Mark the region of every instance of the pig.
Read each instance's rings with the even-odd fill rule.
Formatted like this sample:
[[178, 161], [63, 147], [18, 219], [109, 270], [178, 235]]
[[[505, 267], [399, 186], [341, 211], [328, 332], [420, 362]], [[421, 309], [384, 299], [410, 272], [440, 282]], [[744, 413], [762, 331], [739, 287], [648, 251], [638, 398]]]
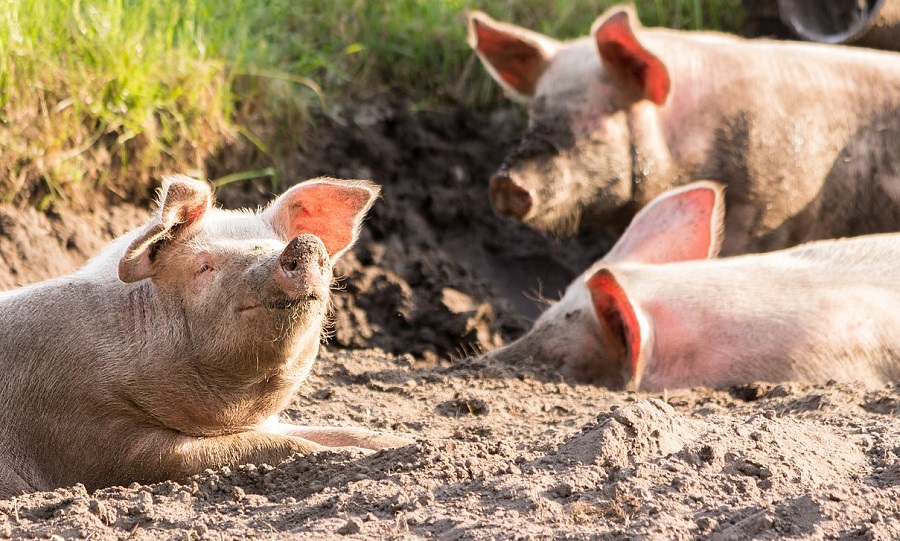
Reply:
[[260, 212], [223, 210], [213, 207], [209, 184], [178, 175], [164, 179], [158, 206], [149, 223], [117, 239], [75, 273], [0, 294], [0, 498], [82, 482], [90, 490], [111, 485], [185, 479], [208, 468], [247, 463], [274, 464], [297, 453], [312, 453], [335, 445], [375, 450], [410, 443], [406, 438], [359, 429], [295, 426], [279, 420], [316, 358], [329, 305], [333, 263], [356, 242], [363, 217], [381, 190], [371, 182], [320, 178], [295, 185]]
[[496, 21], [478, 10], [468, 14], [468, 41], [486, 68], [512, 98], [527, 105], [529, 119], [525, 137], [490, 180], [490, 198], [494, 211], [565, 239], [584, 225], [610, 227], [618, 234], [638, 209], [671, 188], [704, 179], [717, 179], [728, 185], [725, 255], [775, 250], [812, 240], [897, 230], [900, 217], [900, 54], [829, 45], [751, 40], [715, 33], [642, 28], [631, 7], [612, 7], [594, 22], [590, 36], [564, 43], [532, 31]]
[[535, 362], [577, 380], [617, 389], [660, 391], [664, 389], [701, 386], [724, 387], [759, 381], [857, 381], [875, 387], [900, 378], [900, 321], [895, 314], [900, 303], [900, 233], [878, 234], [845, 239], [817, 241], [780, 251], [714, 259], [722, 242], [724, 214], [722, 185], [702, 180], [668, 191], [639, 212], [613, 248], [568, 287], [560, 301], [549, 307], [522, 338], [487, 355], [489, 361], [509, 363]]

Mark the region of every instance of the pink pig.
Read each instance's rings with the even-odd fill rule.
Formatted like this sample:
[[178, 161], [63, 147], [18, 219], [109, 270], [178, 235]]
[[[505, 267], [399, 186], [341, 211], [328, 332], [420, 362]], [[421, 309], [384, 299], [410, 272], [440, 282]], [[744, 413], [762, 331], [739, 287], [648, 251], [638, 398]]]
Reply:
[[900, 319], [896, 316], [900, 300], [900, 233], [815, 242], [771, 253], [715, 259], [723, 234], [723, 189], [717, 184], [703, 180], [664, 193], [639, 212], [611, 251], [570, 285], [561, 300], [541, 315], [527, 335], [488, 356], [509, 363], [528, 358], [557, 367], [567, 376], [615, 388], [651, 390], [696, 386], [726, 386], [759, 381], [859, 381], [868, 385], [879, 385], [900, 378]]
[[285, 424], [278, 419], [308, 375], [316, 358], [329, 305], [333, 263], [355, 243], [363, 217], [379, 193], [379, 187], [367, 181], [316, 179], [296, 185], [259, 212], [215, 209], [209, 184], [175, 175], [164, 182], [158, 209], [146, 225], [118, 239], [76, 273], [0, 294], [0, 498], [82, 482], [89, 489], [138, 481], [182, 480], [205, 469], [247, 463], [276, 463], [296, 453], [311, 453], [334, 445], [378, 449], [410, 442], [402, 438], [352, 427], [310, 427]]
[[900, 220], [900, 54], [829, 45], [741, 39], [723, 34], [641, 27], [631, 7], [613, 7], [595, 21], [589, 36], [565, 42], [473, 12], [468, 15], [469, 42], [487, 69], [511, 97], [526, 104], [530, 121], [521, 143], [505, 160], [490, 181], [490, 198], [496, 212], [561, 236], [573, 233], [583, 223], [623, 228], [638, 209], [666, 190], [701, 179], [718, 179], [727, 184], [727, 235], [722, 251], [730, 255], [783, 248], [811, 240], [894, 231]]

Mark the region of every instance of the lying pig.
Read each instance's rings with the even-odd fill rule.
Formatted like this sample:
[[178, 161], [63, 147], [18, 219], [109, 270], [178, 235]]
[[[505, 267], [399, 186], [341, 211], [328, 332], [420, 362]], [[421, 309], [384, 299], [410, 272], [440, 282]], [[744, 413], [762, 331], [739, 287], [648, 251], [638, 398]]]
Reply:
[[75, 274], [0, 294], [0, 497], [82, 482], [89, 489], [117, 484], [183, 479], [204, 469], [246, 463], [276, 463], [296, 453], [310, 453], [331, 445], [374, 449], [403, 444], [408, 440], [354, 428], [314, 428], [281, 423], [277, 418], [309, 373], [316, 356], [328, 307], [333, 263], [355, 242], [362, 218], [380, 191], [370, 182], [317, 179], [295, 186], [259, 213], [214, 209], [208, 184], [177, 175], [164, 182], [158, 210], [147, 225], [119, 238]]
[[489, 72], [513, 98], [527, 103], [530, 119], [524, 139], [490, 181], [490, 197], [496, 212], [519, 219], [536, 228], [564, 236], [575, 231], [580, 223], [621, 226], [643, 205], [670, 188], [708, 177], [727, 181], [726, 255], [782, 248], [809, 240], [896, 230], [900, 224], [900, 66], [900, 55], [839, 46], [742, 39], [721, 34], [640, 28], [632, 9], [616, 6], [596, 20], [590, 36], [565, 43], [473, 12], [468, 15], [469, 42]]
[[873, 386], [900, 378], [900, 319], [896, 318], [900, 300], [900, 233], [816, 242], [778, 252], [712, 260], [722, 238], [723, 208], [721, 186], [699, 181], [665, 193], [641, 211], [607, 255], [571, 284], [560, 301], [544, 312], [525, 336], [488, 356], [502, 362], [520, 362], [527, 357], [560, 369], [567, 376], [615, 388], [654, 390], [695, 386], [725, 386], [760, 381], [806, 380], [854, 380]]

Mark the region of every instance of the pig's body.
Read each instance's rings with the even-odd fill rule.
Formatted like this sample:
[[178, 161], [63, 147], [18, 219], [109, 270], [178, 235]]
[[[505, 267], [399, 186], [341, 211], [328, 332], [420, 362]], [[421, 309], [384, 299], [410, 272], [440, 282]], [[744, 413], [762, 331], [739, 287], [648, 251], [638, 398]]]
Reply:
[[[491, 194], [495, 209], [539, 228], [567, 235], [581, 222], [622, 225], [634, 211], [668, 189], [702, 178], [716, 178], [727, 184], [726, 254], [782, 248], [809, 240], [897, 230], [900, 220], [900, 55], [845, 47], [742, 39], [719, 34], [631, 27], [628, 12], [614, 9], [598, 20], [590, 37], [563, 43], [476, 15], [470, 16], [470, 41], [492, 73], [513, 95], [528, 102], [531, 123], [519, 149], [509, 156], [492, 182]], [[530, 54], [537, 55], [529, 87], [507, 74], [522, 69], [498, 52], [511, 47], [503, 40], [516, 39], [538, 44]], [[634, 48], [636, 57], [628, 60], [615, 46]], [[631, 81], [634, 65], [643, 78]]]
[[[375, 185], [321, 180], [301, 185], [263, 213], [233, 212], [209, 208], [210, 190], [201, 183], [180, 177], [171, 182], [153, 222], [117, 240], [75, 274], [0, 294], [0, 445], [0, 497], [82, 482], [90, 489], [111, 485], [185, 478], [206, 469], [243, 463], [275, 463], [295, 453], [311, 452], [333, 444], [378, 448], [404, 441], [358, 429], [316, 429], [280, 424], [274, 417], [287, 406], [315, 360], [328, 304], [332, 262], [354, 241], [361, 217], [377, 193]], [[300, 229], [281, 226], [296, 219], [299, 204], [315, 216], [331, 190], [337, 199], [346, 195], [345, 223], [309, 221]]]
[[[492, 356], [512, 362], [527, 357], [555, 366], [570, 376], [610, 386], [651, 390], [695, 386], [725, 386], [760, 381], [858, 381], [872, 386], [900, 379], [900, 320], [896, 316], [900, 300], [900, 276], [896, 275], [900, 254], [900, 233], [816, 242], [778, 252], [719, 259], [704, 260], [702, 248], [689, 258], [661, 255], [659, 249], [678, 242], [692, 243], [686, 228], [675, 227], [671, 234], [663, 229], [644, 228], [644, 233], [663, 237], [653, 250], [639, 253], [632, 248], [645, 241], [611, 252], [611, 256], [595, 264], [570, 286], [561, 300], [546, 311], [527, 335]], [[622, 239], [647, 224], [639, 215]]]
[[652, 390], [694, 386], [725, 386], [757, 381], [824, 381], [831, 379], [876, 385], [900, 379], [900, 320], [896, 317], [900, 300], [900, 282], [896, 262], [900, 261], [900, 235], [892, 234], [813, 243], [785, 251], [741, 257], [653, 265], [627, 264], [613, 266], [616, 277], [634, 305], [642, 308], [648, 324], [645, 366], [640, 388]]

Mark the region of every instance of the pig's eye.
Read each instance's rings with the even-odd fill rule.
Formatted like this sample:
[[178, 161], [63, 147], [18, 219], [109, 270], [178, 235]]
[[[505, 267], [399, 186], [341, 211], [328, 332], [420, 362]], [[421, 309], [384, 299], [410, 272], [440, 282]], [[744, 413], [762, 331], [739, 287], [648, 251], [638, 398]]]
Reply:
[[196, 273], [198, 275], [214, 269], [211, 266], [207, 264], [202, 264], [199, 268]]

